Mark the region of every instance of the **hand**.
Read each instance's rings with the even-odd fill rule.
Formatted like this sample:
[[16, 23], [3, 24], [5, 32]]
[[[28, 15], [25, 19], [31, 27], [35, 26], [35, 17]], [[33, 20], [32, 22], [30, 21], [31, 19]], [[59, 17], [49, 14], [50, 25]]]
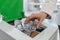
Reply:
[[26, 18], [25, 23], [26, 24], [30, 22], [30, 21], [34, 21], [36, 18], [38, 21], [37, 27], [38, 29], [41, 24], [42, 24], [43, 20], [47, 17], [47, 14], [45, 12], [41, 12], [39, 13], [33, 14], [30, 16]]

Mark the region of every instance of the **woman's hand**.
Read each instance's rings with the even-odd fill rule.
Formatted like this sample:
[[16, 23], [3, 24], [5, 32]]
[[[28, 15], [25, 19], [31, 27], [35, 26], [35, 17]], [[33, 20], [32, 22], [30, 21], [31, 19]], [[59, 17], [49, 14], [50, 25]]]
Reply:
[[36, 18], [38, 21], [37, 27], [38, 29], [41, 24], [42, 24], [43, 20], [47, 17], [47, 14], [45, 12], [41, 12], [39, 13], [33, 14], [30, 16], [26, 18], [25, 23], [26, 24], [30, 22], [30, 21], [34, 21]]

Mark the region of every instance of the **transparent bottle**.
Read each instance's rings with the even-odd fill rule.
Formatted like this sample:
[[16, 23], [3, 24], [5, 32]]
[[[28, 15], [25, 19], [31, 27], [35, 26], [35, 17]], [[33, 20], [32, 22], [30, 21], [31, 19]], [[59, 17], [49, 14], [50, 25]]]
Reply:
[[33, 22], [32, 20], [32, 26], [31, 30], [34, 31], [36, 31], [36, 27], [38, 22], [38, 20], [34, 20]]
[[24, 24], [25, 26], [24, 25], [24, 30], [25, 30], [27, 35], [30, 35], [31, 31], [31, 24], [29, 22], [28, 24]]
[[15, 28], [21, 31], [23, 31], [23, 27], [22, 22], [21, 20], [15, 20], [14, 22]]
[[15, 28], [18, 28], [18, 25], [22, 23], [19, 22], [21, 21], [17, 19], [17, 20], [14, 21]]

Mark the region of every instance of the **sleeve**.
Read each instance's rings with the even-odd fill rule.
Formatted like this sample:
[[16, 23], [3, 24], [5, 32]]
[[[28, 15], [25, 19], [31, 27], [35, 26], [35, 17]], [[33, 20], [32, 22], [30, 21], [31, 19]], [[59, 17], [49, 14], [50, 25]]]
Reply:
[[57, 0], [45, 0], [45, 4], [43, 4], [41, 9], [42, 11], [47, 13], [48, 15], [52, 16], [53, 14], [54, 9], [56, 6], [56, 4]]

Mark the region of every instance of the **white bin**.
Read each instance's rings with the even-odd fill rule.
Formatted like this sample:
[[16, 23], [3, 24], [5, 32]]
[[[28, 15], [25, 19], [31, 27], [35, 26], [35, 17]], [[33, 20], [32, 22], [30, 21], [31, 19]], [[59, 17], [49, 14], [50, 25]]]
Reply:
[[53, 25], [48, 24], [44, 22], [43, 21], [43, 26], [44, 24], [47, 28], [36, 36], [37, 37], [32, 38], [23, 33], [15, 28], [15, 27], [10, 25], [7, 23], [3, 21], [0, 23], [0, 40], [57, 40], [57, 36], [58, 28], [53, 26]]

